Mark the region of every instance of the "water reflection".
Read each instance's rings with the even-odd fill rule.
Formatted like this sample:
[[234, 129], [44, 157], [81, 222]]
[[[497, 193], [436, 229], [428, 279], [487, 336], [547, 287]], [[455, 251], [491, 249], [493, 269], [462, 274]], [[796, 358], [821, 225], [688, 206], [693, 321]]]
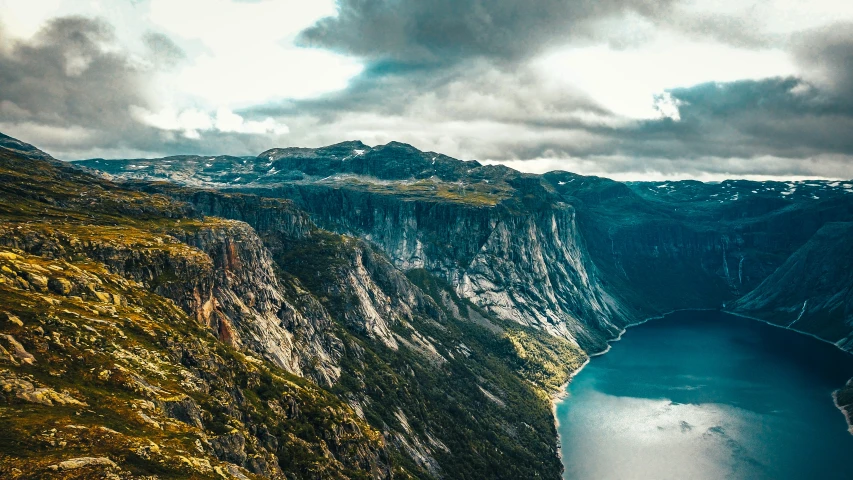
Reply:
[[814, 339], [752, 321], [711, 312], [683, 312], [631, 329], [608, 354], [594, 359], [575, 379], [569, 388], [569, 398], [557, 406], [566, 478], [622, 479], [817, 478], [853, 478], [846, 468], [853, 453], [853, 440], [840, 413], [833, 404], [830, 393], [853, 375], [853, 357]]

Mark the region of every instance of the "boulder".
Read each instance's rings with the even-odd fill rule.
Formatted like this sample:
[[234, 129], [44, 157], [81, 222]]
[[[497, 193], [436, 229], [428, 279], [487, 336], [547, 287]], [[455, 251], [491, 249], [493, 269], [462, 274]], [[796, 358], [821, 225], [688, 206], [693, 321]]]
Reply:
[[201, 417], [201, 410], [193, 399], [188, 396], [177, 399], [172, 399], [163, 401], [163, 409], [167, 417], [172, 418], [201, 429], [203, 425]]

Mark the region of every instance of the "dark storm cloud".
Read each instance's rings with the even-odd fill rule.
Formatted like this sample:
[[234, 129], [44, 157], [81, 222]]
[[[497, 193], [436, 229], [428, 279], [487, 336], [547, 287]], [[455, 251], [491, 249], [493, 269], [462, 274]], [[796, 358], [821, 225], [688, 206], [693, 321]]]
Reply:
[[101, 127], [117, 123], [124, 124], [128, 105], [144, 101], [141, 94], [142, 86], [138, 73], [125, 56], [108, 51], [105, 47], [114, 41], [114, 33], [111, 26], [101, 21], [78, 17], [68, 17], [53, 20], [36, 35], [32, 42], [14, 42], [9, 45], [9, 40], [5, 40], [8, 54], [0, 54], [0, 97], [4, 121], [24, 121], [59, 127], [72, 126]]
[[556, 121], [565, 114], [578, 111], [607, 115], [607, 111], [581, 91], [562, 85], [547, 84], [538, 73], [528, 66], [520, 65], [511, 66], [499, 65], [483, 60], [472, 60], [460, 65], [438, 69], [423, 67], [390, 67], [384, 64], [372, 66], [362, 75], [353, 80], [347, 89], [317, 98], [257, 107], [247, 111], [260, 115], [310, 115], [323, 122], [330, 122], [341, 116], [355, 112], [388, 115], [418, 115], [426, 120], [439, 121], [450, 119], [457, 121], [487, 121], [517, 123]]
[[766, 32], [759, 18], [712, 13], [693, 14], [678, 8], [673, 8], [652, 19], [657, 25], [671, 28], [678, 31], [688, 37], [700, 40], [709, 40], [717, 43], [746, 48], [760, 48], [776, 46], [783, 44], [785, 40], [785, 36]]
[[[622, 143], [621, 152], [637, 156], [676, 159], [704, 158], [710, 156], [722, 158], [747, 158], [764, 155], [803, 159], [804, 164], [817, 156], [824, 155], [853, 156], [853, 63], [853, 24], [838, 24], [796, 35], [792, 40], [794, 58], [804, 73], [803, 78], [793, 77], [706, 84], [670, 90], [671, 97], [679, 103], [680, 121], [666, 120], [642, 122], [637, 128], [611, 132]], [[846, 176], [853, 176], [853, 165], [848, 165]]]
[[708, 83], [686, 88], [673, 89], [668, 92], [679, 105], [680, 120], [664, 119], [635, 122], [625, 126], [587, 126], [586, 131], [608, 140], [592, 147], [576, 147], [556, 143], [539, 145], [514, 152], [515, 158], [541, 158], [546, 150], [572, 156], [619, 155], [640, 158], [691, 159], [715, 157], [724, 158], [747, 158], [763, 155], [800, 158], [821, 154], [853, 155], [853, 108], [847, 99], [836, 97], [797, 78], [789, 77], [721, 83]]
[[581, 38], [591, 34], [587, 22], [630, 12], [649, 17], [656, 17], [671, 4], [673, 0], [541, 0], [534, 3], [523, 0], [339, 0], [339, 15], [321, 20], [301, 34], [300, 41], [306, 45], [327, 48], [377, 61], [436, 64], [451, 63], [468, 57], [485, 57], [503, 60], [513, 60], [534, 54], [549, 46], [559, 45], [571, 38]]
[[840, 97], [844, 97], [849, 102], [853, 97], [853, 23], [836, 23], [821, 28], [808, 31], [795, 36], [792, 41], [794, 55], [796, 60], [808, 74], [830, 91]]

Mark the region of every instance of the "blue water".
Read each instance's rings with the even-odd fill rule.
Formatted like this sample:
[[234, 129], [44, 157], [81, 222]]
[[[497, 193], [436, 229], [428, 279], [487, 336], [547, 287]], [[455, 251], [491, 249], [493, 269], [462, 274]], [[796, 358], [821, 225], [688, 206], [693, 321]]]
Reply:
[[835, 406], [830, 394], [853, 376], [853, 356], [810, 337], [757, 322], [716, 312], [678, 312], [628, 330], [606, 355], [595, 357], [574, 379], [567, 390], [569, 396], [556, 406], [566, 479], [853, 479], [853, 438], [840, 411]]

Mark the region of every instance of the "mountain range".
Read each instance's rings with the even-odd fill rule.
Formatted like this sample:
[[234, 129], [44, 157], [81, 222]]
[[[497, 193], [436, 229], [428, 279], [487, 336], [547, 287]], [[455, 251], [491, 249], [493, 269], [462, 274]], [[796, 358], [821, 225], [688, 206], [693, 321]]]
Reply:
[[[457, 159], [394, 142], [373, 148], [355, 140], [317, 149], [276, 147], [255, 157], [201, 156], [62, 162], [28, 144], [0, 134], [0, 472], [6, 478], [336, 478], [559, 479], [561, 474], [560, 450], [551, 402], [576, 370], [631, 325], [675, 309], [717, 308], [809, 334], [853, 352], [853, 181], [761, 182], [620, 182], [559, 171], [538, 175]], [[853, 383], [834, 394], [839, 407], [853, 419]]]

